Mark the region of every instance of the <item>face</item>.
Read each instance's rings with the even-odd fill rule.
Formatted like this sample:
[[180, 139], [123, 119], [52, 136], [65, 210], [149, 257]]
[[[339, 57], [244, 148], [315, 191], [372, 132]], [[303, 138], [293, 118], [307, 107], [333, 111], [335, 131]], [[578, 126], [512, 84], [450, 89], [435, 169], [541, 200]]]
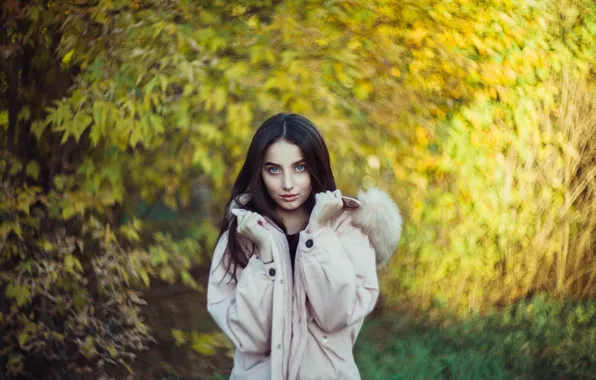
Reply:
[[310, 176], [305, 165], [304, 158], [299, 147], [283, 139], [281, 139], [270, 145], [266, 152], [262, 171], [262, 175], [265, 185], [270, 196], [281, 210], [292, 211], [299, 209], [309, 197], [312, 190]]

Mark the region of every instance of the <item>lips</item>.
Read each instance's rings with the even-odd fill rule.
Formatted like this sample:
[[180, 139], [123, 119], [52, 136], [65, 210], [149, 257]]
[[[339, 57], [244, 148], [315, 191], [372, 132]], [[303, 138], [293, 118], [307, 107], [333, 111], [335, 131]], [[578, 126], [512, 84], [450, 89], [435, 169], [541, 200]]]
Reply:
[[283, 195], [280, 197], [286, 201], [292, 201], [296, 199], [298, 195], [297, 194], [294, 194], [290, 195]]

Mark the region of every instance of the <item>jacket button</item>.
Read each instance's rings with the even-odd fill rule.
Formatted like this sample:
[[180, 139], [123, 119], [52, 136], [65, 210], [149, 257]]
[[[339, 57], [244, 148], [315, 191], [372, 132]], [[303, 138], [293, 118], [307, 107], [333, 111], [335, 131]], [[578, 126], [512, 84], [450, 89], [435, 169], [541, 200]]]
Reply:
[[271, 276], [275, 276], [276, 272], [274, 268], [270, 268], [269, 271], [269, 275]]
[[314, 244], [314, 243], [312, 239], [308, 239], [305, 244], [307, 248], [311, 248]]
[[327, 336], [323, 336], [323, 341], [326, 342], [327, 342], [328, 338]]

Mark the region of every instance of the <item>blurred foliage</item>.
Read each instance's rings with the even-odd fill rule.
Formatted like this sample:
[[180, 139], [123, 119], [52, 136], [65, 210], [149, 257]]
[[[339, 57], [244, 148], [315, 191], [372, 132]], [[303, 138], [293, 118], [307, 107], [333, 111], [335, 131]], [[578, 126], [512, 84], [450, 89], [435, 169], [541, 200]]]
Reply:
[[[38, 187], [22, 187], [15, 189], [10, 182], [4, 182], [0, 194], [0, 213], [4, 216], [0, 227], [3, 239], [0, 278], [4, 292], [0, 319], [2, 343], [1, 357], [6, 358], [4, 373], [23, 373], [33, 357], [42, 356], [47, 360], [60, 362], [74, 373], [91, 372], [93, 364], [118, 363], [126, 367], [136, 351], [144, 349], [149, 338], [147, 328], [139, 319], [139, 308], [144, 302], [131, 287], [136, 282], [147, 281], [146, 267], [149, 256], [137, 250], [125, 248], [118, 243], [124, 239], [91, 215], [75, 227], [60, 225], [48, 229], [44, 224], [62, 222], [61, 214], [54, 215], [62, 199], [54, 193], [47, 195]], [[0, 170], [4, 170], [6, 162], [0, 162]]]
[[[58, 2], [6, 0], [2, 6], [2, 24], [7, 32], [0, 35], [0, 125], [2, 190], [0, 236], [0, 315], [3, 327], [1, 365], [14, 374], [49, 363], [61, 374], [72, 368], [99, 371], [105, 361], [126, 364], [131, 352], [145, 346], [150, 337], [134, 306], [144, 302], [136, 293], [155, 278], [201, 290], [189, 270], [208, 262], [226, 199], [255, 127], [268, 116], [281, 111], [302, 113], [314, 121], [327, 137], [340, 186], [345, 194], [377, 183], [390, 192], [404, 211], [406, 221], [401, 247], [382, 277], [388, 303], [406, 301], [417, 307], [472, 313], [544, 290], [561, 296], [594, 297], [596, 262], [593, 252], [596, 241], [596, 155], [593, 69], [596, 31], [595, 6], [590, 0], [528, 2], [519, 0], [481, 1], [277, 1], [103, 0]], [[174, 339], [207, 355], [226, 345], [217, 335], [174, 330]], [[125, 341], [112, 330], [135, 338]]]
[[179, 329], [172, 329], [172, 334], [174, 337], [177, 346], [182, 346], [189, 342], [192, 350], [202, 355], [210, 356], [215, 354], [218, 348], [226, 349], [229, 357], [233, 360], [234, 350], [235, 348], [223, 332], [219, 332], [215, 334], [205, 333], [199, 333], [195, 331], [186, 332]]
[[371, 380], [434, 379], [593, 379], [596, 370], [596, 305], [593, 301], [575, 302], [568, 301], [562, 302], [548, 296], [540, 295], [528, 300], [514, 303], [500, 312], [457, 322], [400, 316], [385, 317], [365, 324], [362, 333], [364, 337], [357, 345], [356, 358], [362, 377]]

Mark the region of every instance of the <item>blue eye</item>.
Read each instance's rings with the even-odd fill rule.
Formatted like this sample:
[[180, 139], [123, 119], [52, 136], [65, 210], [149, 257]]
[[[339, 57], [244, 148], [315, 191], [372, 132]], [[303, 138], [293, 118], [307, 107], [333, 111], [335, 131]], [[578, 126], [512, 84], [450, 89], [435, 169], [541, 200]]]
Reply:
[[296, 170], [300, 172], [306, 170], [306, 169], [305, 165], [297, 165], [296, 168]]
[[270, 167], [268, 170], [268, 172], [274, 174], [278, 172], [273, 172], [273, 170], [279, 170], [279, 168], [275, 167]]

